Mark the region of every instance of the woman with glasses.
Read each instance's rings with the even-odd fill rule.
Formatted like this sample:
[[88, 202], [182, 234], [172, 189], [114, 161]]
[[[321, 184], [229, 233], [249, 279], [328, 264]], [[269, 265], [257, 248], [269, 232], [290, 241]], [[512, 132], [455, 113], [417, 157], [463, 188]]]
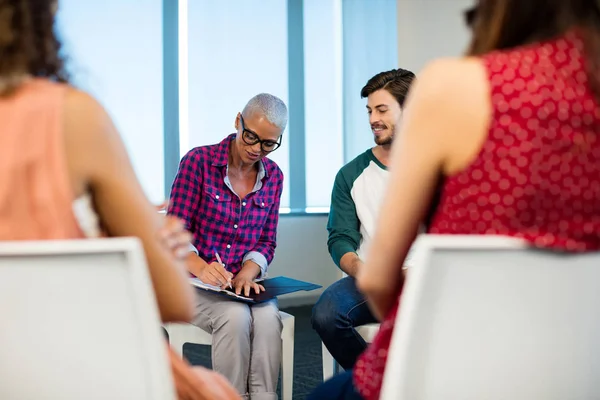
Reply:
[[[276, 163], [266, 157], [280, 146], [283, 132], [287, 124], [287, 106], [278, 98], [269, 94], [259, 94], [251, 99], [235, 119], [236, 132], [228, 136], [218, 144], [194, 148], [182, 158], [171, 192], [168, 213], [183, 220], [193, 236], [187, 261], [188, 271], [204, 283], [225, 288], [230, 287], [238, 294], [247, 295], [265, 290], [255, 279], [264, 277], [275, 252], [280, 199], [283, 187], [283, 175]], [[281, 332], [282, 326], [276, 299], [251, 306], [208, 291], [198, 290], [195, 297], [196, 308], [193, 321], [195, 325], [212, 334], [212, 358], [213, 368], [227, 377], [242, 396], [254, 399], [275, 399], [281, 356]]]
[[[536, 247], [569, 252], [599, 251], [600, 244], [600, 2], [596, 0], [480, 0], [467, 15], [473, 33], [467, 57], [437, 61], [426, 68], [418, 78], [409, 95], [402, 134], [393, 147], [388, 191], [383, 202], [380, 219], [369, 255], [358, 275], [358, 285], [365, 295], [374, 315], [383, 321], [378, 335], [356, 363], [353, 371], [335, 378], [317, 391], [312, 398], [378, 400], [404, 278], [401, 267], [421, 223], [429, 219], [428, 232], [438, 234], [480, 234], [505, 235], [524, 239]], [[436, 190], [440, 192], [439, 200], [434, 202]]]

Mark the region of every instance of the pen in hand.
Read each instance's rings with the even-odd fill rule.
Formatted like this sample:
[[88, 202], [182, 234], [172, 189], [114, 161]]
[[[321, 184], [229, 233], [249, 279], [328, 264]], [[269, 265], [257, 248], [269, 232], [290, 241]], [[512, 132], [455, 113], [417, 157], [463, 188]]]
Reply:
[[[213, 250], [218, 263], [224, 266], [224, 265], [215, 247], [213, 245]], [[234, 289], [232, 287], [231, 281], [229, 278], [228, 282], [227, 282], [230, 289]]]

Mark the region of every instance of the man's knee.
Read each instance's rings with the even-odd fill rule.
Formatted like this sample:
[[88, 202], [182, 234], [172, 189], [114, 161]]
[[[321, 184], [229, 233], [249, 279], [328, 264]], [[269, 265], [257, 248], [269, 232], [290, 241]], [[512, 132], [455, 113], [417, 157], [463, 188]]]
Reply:
[[313, 328], [321, 335], [334, 330], [336, 324], [337, 314], [339, 313], [338, 306], [339, 306], [335, 300], [335, 295], [334, 297], [328, 288], [322, 294], [317, 302], [313, 307], [312, 312], [311, 321]]

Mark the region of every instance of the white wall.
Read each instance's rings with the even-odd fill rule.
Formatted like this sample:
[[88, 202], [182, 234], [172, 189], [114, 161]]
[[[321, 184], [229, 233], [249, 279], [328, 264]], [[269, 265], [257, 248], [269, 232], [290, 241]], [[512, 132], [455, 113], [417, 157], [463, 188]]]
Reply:
[[284, 296], [278, 299], [281, 307], [297, 305], [313, 304], [324, 289], [339, 278], [340, 271], [333, 262], [327, 250], [327, 232], [326, 227], [327, 217], [322, 215], [310, 215], [296, 216], [284, 214], [280, 216], [278, 230], [278, 243], [274, 260], [269, 269], [269, 278], [282, 275], [289, 277], [322, 285], [322, 289], [309, 292], [300, 292]]
[[465, 53], [469, 40], [469, 32], [464, 22], [463, 12], [474, 4], [474, 0], [397, 0], [398, 57], [399, 67], [408, 69], [417, 73], [430, 61], [440, 57], [459, 56]]

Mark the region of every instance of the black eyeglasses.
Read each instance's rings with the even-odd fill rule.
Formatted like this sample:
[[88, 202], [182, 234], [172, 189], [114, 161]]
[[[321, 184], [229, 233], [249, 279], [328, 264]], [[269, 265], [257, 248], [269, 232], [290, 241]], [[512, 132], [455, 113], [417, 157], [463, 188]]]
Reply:
[[257, 134], [245, 128], [245, 126], [243, 118], [240, 113], [240, 121], [242, 129], [242, 139], [246, 144], [251, 146], [260, 143], [261, 149], [264, 153], [269, 153], [275, 150], [280, 147], [282, 139], [281, 135], [278, 141], [268, 140], [261, 140]]

